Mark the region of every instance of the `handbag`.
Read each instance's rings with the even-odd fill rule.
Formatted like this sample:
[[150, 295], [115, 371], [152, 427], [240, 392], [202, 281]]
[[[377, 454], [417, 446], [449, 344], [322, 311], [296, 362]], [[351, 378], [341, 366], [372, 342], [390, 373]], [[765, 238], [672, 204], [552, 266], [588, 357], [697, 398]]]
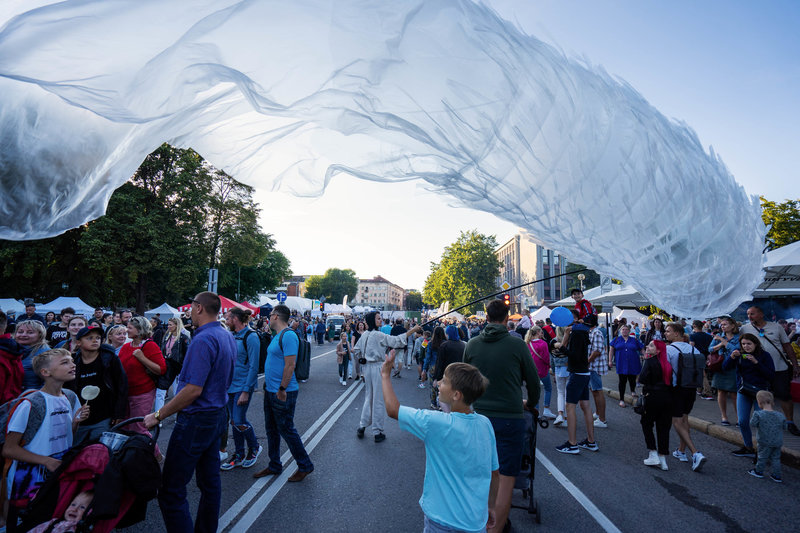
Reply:
[[709, 353], [706, 363], [707, 370], [711, 372], [723, 372], [722, 364], [724, 360], [724, 356], [720, 352], [722, 351], [720, 350]]
[[763, 389], [756, 386], [743, 381], [740, 387], [739, 386], [738, 392], [748, 397], [755, 398], [758, 392]]
[[[44, 465], [30, 463], [22, 461], [17, 461], [9, 497], [9, 504], [15, 507], [27, 507], [36, 495], [42, 486], [52, 474]], [[50, 457], [61, 460], [67, 450], [51, 455]]]
[[637, 398], [634, 404], [633, 409], [636, 414], [643, 415], [645, 412], [645, 394], [640, 394]]
[[[365, 365], [367, 364], [367, 360], [364, 355], [365, 355], [367, 346], [369, 340], [369, 336], [368, 335], [366, 340], [365, 340], [363, 353], [362, 353], [361, 357], [358, 358], [358, 361], [359, 365]], [[363, 335], [366, 335], [367, 331], [366, 333], [365, 331]]]

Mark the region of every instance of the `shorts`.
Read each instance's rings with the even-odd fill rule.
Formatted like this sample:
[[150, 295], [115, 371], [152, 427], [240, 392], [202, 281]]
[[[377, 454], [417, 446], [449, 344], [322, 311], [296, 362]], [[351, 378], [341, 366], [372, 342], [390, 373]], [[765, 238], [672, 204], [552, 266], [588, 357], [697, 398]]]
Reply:
[[690, 413], [695, 402], [697, 392], [695, 388], [674, 387], [672, 394], [672, 404], [671, 409], [673, 418], [679, 418]]
[[772, 382], [772, 386], [771, 391], [776, 399], [784, 401], [791, 401], [791, 391], [790, 391], [793, 372], [791, 368], [783, 371], [776, 371], [775, 376]]
[[581, 401], [589, 401], [589, 387], [591, 376], [571, 373], [569, 377], [566, 386], [566, 403], [573, 404], [577, 404]]
[[515, 477], [520, 473], [524, 448], [525, 418], [514, 419], [510, 418], [488, 417], [491, 424], [494, 430], [495, 435], [499, 467], [499, 474], [506, 476]]
[[591, 370], [590, 373], [590, 377], [589, 386], [591, 391], [603, 391], [602, 376], [595, 371]]

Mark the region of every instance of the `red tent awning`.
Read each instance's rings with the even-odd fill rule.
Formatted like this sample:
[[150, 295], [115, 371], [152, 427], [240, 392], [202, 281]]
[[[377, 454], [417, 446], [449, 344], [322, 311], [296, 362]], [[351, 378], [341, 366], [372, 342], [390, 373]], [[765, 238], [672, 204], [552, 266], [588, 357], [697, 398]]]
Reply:
[[259, 316], [260, 310], [260, 308], [246, 301], [242, 301], [240, 305], [249, 309], [253, 312], [252, 316], [255, 317]]

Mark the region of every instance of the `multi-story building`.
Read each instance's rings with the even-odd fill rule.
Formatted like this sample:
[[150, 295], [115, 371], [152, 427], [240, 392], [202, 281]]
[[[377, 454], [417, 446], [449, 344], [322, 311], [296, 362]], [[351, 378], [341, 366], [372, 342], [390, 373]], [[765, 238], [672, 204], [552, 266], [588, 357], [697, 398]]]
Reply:
[[274, 298], [278, 292], [285, 292], [289, 296], [293, 296], [304, 297], [305, 293], [305, 281], [310, 276], [304, 275], [294, 275], [289, 278], [282, 281], [279, 287], [278, 287], [269, 295]]
[[[522, 233], [518, 233], [495, 251], [497, 258], [501, 261], [500, 274], [496, 281], [499, 288], [504, 281], [513, 286], [566, 272], [568, 260], [556, 252], [545, 248], [528, 240]], [[567, 281], [564, 276], [526, 286], [511, 292], [511, 296], [514, 303], [514, 310], [535, 307], [555, 302], [567, 296]]]
[[386, 310], [400, 310], [404, 308], [404, 300], [405, 292], [401, 287], [393, 283], [378, 275], [371, 279], [359, 279], [357, 292], [352, 305], [361, 305], [379, 308]]

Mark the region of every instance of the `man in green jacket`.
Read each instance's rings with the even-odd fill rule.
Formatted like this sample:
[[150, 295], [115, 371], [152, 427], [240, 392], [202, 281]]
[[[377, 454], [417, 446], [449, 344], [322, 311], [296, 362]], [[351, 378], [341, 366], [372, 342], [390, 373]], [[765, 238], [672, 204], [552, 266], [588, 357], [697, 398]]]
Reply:
[[502, 300], [494, 300], [486, 306], [488, 324], [480, 335], [471, 339], [465, 348], [464, 361], [478, 368], [490, 381], [486, 391], [473, 405], [474, 410], [489, 419], [493, 427], [496, 439], [500, 478], [495, 508], [496, 525], [491, 531], [503, 531], [508, 516], [515, 479], [520, 472], [523, 453], [525, 425], [523, 414], [522, 386], [524, 381], [527, 390], [528, 398], [527, 406], [532, 412], [540, 397], [540, 380], [529, 350], [523, 340], [510, 335], [507, 328], [508, 308]]

